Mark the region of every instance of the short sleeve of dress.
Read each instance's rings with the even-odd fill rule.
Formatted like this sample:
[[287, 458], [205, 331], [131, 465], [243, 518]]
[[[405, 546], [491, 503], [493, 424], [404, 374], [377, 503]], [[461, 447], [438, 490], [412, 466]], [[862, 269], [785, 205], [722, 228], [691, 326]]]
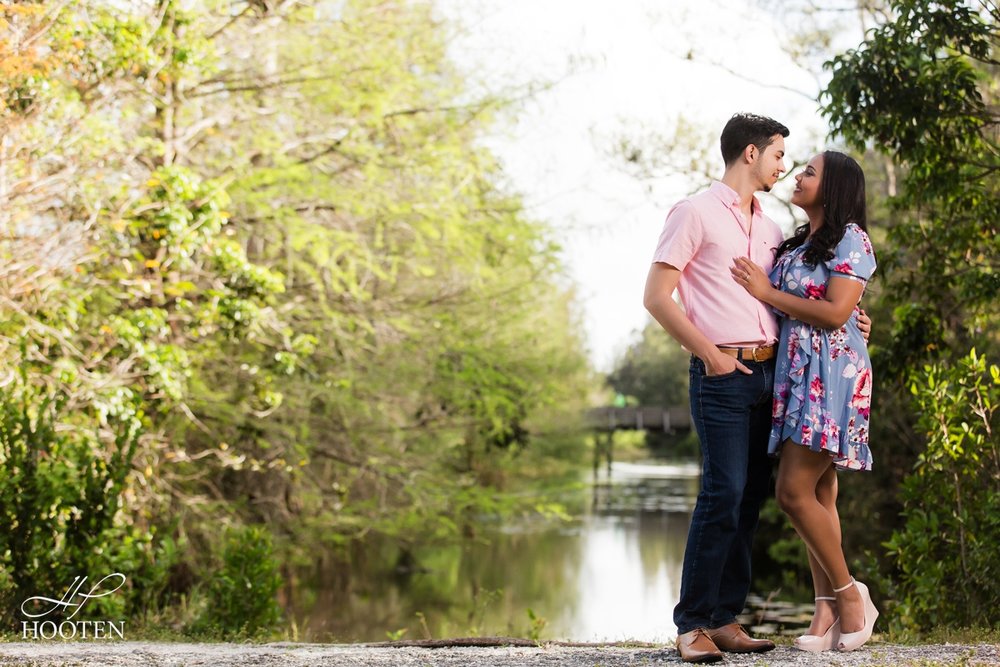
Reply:
[[698, 251], [702, 241], [703, 232], [700, 218], [690, 201], [684, 200], [675, 205], [671, 210], [666, 219], [652, 261], [669, 264], [682, 271]]
[[849, 224], [846, 228], [843, 238], [834, 250], [834, 257], [825, 263], [831, 273], [831, 277], [845, 277], [865, 283], [871, 278], [875, 271], [877, 264], [873, 249], [868, 234], [855, 224]]
[[[784, 256], [776, 260], [772, 269], [769, 275], [769, 279], [773, 287], [780, 290], [783, 289], [783, 275], [787, 267], [789, 256], [787, 252]], [[774, 306], [768, 304], [768, 308], [778, 319], [784, 319], [788, 317], [786, 313]]]

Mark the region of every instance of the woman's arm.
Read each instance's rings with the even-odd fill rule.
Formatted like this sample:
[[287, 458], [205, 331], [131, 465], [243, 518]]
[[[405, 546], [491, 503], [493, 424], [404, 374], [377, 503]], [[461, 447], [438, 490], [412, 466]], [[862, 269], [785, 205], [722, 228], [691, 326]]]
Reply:
[[733, 278], [747, 290], [751, 295], [796, 319], [824, 329], [838, 329], [848, 321], [864, 290], [864, 283], [853, 279], [833, 276], [826, 287], [824, 296], [817, 300], [804, 298], [792, 295], [773, 287], [768, 277], [758, 265], [743, 257], [734, 258], [734, 266], [730, 268]]

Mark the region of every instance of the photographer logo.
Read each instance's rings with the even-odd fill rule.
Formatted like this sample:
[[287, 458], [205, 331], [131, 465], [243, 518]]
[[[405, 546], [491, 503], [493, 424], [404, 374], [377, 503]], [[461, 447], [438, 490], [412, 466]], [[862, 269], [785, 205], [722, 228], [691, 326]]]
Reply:
[[[104, 577], [86, 591], [83, 590], [88, 578], [77, 576], [62, 598], [58, 599], [41, 596], [30, 597], [21, 604], [21, 612], [24, 617], [32, 620], [22, 621], [22, 639], [28, 639], [110, 639], [117, 637], [124, 640], [124, 621], [115, 621], [96, 620], [76, 621], [72, 620], [89, 600], [108, 596], [119, 590], [125, 584], [126, 578], [122, 573], [114, 573]], [[67, 615], [58, 623], [52, 620], [38, 620], [50, 615], [59, 616], [60, 610]]]

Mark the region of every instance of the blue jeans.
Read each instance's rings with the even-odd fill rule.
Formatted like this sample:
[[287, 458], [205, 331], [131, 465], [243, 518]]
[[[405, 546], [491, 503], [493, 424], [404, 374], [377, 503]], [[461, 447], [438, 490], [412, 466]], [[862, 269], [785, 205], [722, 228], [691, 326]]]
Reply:
[[760, 508], [769, 493], [771, 464], [767, 451], [771, 422], [775, 361], [743, 362], [754, 374], [747, 375], [738, 370], [727, 375], [706, 377], [704, 362], [693, 356], [690, 366], [690, 396], [693, 422], [699, 437], [703, 462], [701, 487], [691, 521], [684, 558], [679, 602], [673, 612], [679, 635], [698, 628], [717, 628], [734, 622], [743, 609], [750, 589], [752, 540], [757, 526]]

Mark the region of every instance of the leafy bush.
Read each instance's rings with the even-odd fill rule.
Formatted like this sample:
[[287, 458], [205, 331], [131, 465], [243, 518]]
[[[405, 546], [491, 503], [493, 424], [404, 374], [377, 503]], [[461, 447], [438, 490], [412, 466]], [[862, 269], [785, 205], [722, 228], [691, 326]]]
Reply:
[[272, 628], [281, 620], [281, 609], [275, 597], [282, 583], [274, 555], [270, 533], [263, 527], [251, 526], [229, 533], [222, 557], [222, 567], [211, 579], [208, 592], [207, 609], [193, 629], [197, 631], [213, 630], [218, 631], [224, 636], [239, 634], [254, 636]]
[[886, 545], [901, 575], [891, 592], [898, 602], [897, 622], [907, 628], [926, 629], [938, 626], [958, 627], [980, 625], [992, 618], [997, 624], [996, 605], [1000, 597], [1000, 515], [995, 511], [1000, 504], [1000, 439], [997, 432], [997, 409], [1000, 404], [1000, 370], [973, 351], [954, 365], [935, 364], [914, 373], [910, 382], [921, 429], [927, 435], [927, 446], [903, 485], [905, 527], [895, 532]]
[[[127, 400], [120, 401], [101, 416], [90, 415], [92, 428], [74, 422], [64, 414], [64, 399], [14, 382], [0, 391], [0, 572], [0, 620], [10, 625], [23, 600], [34, 596], [61, 597], [77, 577], [87, 576], [90, 584], [117, 571], [128, 576], [149, 559], [152, 534], [139, 532], [124, 519], [121, 506], [140, 432], [139, 416]], [[131, 597], [128, 591], [90, 601], [77, 617], [91, 616], [103, 618], [121, 618], [129, 608]]]

